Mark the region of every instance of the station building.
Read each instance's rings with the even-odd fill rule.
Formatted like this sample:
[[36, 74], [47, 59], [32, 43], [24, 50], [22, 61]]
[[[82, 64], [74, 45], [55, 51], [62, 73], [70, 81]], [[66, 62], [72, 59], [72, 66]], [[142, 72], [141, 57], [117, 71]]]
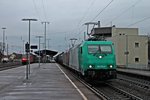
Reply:
[[112, 27], [107, 27], [93, 28], [91, 32], [91, 35], [99, 39], [104, 39], [113, 41], [114, 43], [116, 54], [116, 62], [118, 67], [130, 68], [141, 69], [149, 70], [150, 68], [148, 65], [148, 36], [139, 35], [138, 32], [138, 28], [117, 28], [114, 26]]

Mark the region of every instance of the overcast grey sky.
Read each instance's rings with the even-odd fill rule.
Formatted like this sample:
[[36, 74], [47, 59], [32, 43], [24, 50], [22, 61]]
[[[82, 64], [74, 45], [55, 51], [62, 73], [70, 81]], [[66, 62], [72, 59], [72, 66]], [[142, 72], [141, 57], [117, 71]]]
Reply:
[[[41, 21], [49, 21], [50, 23], [47, 27], [47, 39], [51, 39], [49, 45], [50, 43], [50, 49], [53, 50], [64, 51], [68, 48], [70, 41], [69, 39], [74, 37], [78, 39], [78, 42], [81, 42], [83, 39], [83, 34], [85, 30], [86, 32], [86, 26], [82, 25], [85, 23], [91, 21], [97, 22], [99, 19], [101, 22], [101, 26], [109, 26], [112, 24], [111, 23], [117, 27], [134, 27], [139, 28], [139, 34], [143, 35], [147, 35], [150, 31], [149, 25], [150, 23], [150, 0], [0, 0], [0, 27], [6, 27], [7, 29], [6, 28], [7, 43], [9, 44], [9, 48], [12, 50], [22, 51], [20, 46], [23, 44], [21, 38], [27, 42], [28, 40], [28, 22], [22, 22], [21, 20], [24, 18], [35, 18], [39, 20], [36, 22], [32, 22], [31, 25], [31, 44], [37, 44], [38, 40], [35, 36], [44, 34], [44, 27], [41, 23]], [[0, 37], [0, 42], [2, 42], [2, 30], [1, 28]], [[109, 5], [105, 10], [104, 8], [109, 4]], [[41, 41], [44, 42], [43, 38]]]

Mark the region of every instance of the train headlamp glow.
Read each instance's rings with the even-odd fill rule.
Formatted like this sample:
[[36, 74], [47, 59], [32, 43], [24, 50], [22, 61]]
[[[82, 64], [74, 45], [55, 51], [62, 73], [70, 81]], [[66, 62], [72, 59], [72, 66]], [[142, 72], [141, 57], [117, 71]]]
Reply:
[[102, 57], [103, 56], [99, 56], [100, 60]]
[[114, 66], [110, 65], [110, 69], [111, 68]]
[[92, 65], [89, 65], [89, 68], [92, 68]]

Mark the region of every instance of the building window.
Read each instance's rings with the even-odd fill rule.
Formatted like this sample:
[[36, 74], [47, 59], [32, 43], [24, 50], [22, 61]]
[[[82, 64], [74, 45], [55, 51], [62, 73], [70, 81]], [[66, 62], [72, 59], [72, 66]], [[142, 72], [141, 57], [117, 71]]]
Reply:
[[135, 62], [139, 62], [139, 58], [135, 58]]
[[138, 48], [139, 47], [139, 43], [136, 42], [135, 44], [135, 48]]

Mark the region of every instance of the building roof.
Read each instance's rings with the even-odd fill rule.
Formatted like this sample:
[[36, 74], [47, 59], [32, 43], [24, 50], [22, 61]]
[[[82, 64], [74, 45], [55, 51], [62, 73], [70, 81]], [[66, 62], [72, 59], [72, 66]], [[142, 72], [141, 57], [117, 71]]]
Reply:
[[111, 36], [112, 32], [112, 27], [101, 27], [99, 28], [93, 28], [91, 32], [91, 34], [92, 36], [97, 35], [106, 36], [104, 35], [108, 36], [107, 35]]
[[[46, 55], [54, 56], [55, 55], [59, 52], [56, 51], [48, 50], [46, 50]], [[42, 57], [45, 53], [45, 50], [40, 50], [40, 54]], [[35, 51], [34, 53], [38, 55], [39, 55], [39, 51]]]

